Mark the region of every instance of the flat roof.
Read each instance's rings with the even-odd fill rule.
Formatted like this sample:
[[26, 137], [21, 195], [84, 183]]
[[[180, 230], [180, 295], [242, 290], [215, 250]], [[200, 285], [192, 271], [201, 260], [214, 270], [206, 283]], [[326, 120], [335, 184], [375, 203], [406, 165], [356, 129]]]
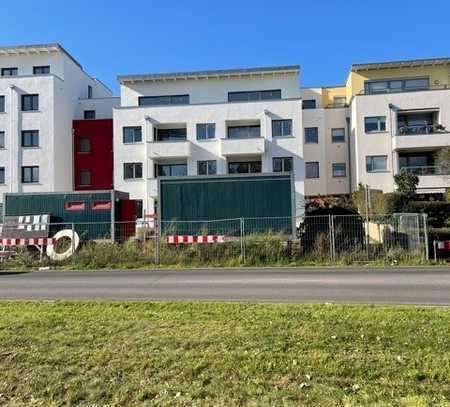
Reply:
[[410, 60], [392, 61], [378, 62], [359, 64], [352, 64], [351, 71], [355, 72], [360, 71], [398, 68], [417, 67], [430, 66], [441, 65], [445, 65], [450, 64], [450, 58], [446, 57], [441, 58], [437, 58], [419, 59]]
[[300, 69], [300, 65], [286, 65], [284, 66], [256, 67], [252, 68], [226, 69], [216, 70], [194, 71], [184, 72], [164, 73], [142, 74], [120, 75], [118, 77], [119, 82], [131, 82], [154, 81], [168, 80], [187, 79], [197, 79], [201, 78], [205, 79], [223, 77], [235, 77], [250, 76], [254, 74], [286, 73], [298, 73]]
[[9, 55], [22, 54], [31, 55], [40, 53], [51, 52], [61, 52], [68, 56], [76, 65], [83, 69], [81, 64], [67, 51], [58, 43], [50, 43], [48, 44], [34, 44], [20, 45], [0, 46], [0, 55]]

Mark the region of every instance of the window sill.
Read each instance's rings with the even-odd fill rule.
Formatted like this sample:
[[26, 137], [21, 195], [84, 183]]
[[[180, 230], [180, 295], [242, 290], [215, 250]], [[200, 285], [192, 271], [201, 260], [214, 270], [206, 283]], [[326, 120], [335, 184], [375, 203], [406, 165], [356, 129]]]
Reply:
[[21, 146], [22, 149], [27, 150], [37, 150], [42, 148], [39, 146]]
[[345, 144], [346, 143], [345, 139], [344, 141], [332, 141], [332, 144]]
[[21, 182], [21, 184], [26, 185], [44, 185], [38, 181], [39, 182]]
[[368, 131], [370, 132], [365, 131], [365, 134], [388, 134], [388, 131]]
[[273, 139], [291, 139], [296, 138], [292, 135], [287, 135], [283, 136], [272, 136]]
[[210, 138], [208, 139], [196, 139], [196, 141], [201, 143], [206, 142], [213, 142], [219, 140], [215, 138]]
[[42, 113], [42, 111], [38, 110], [21, 110], [21, 113]]
[[123, 181], [128, 182], [137, 182], [142, 181], [145, 179], [143, 178], [124, 178]]
[[372, 171], [368, 171], [366, 170], [367, 173], [372, 174], [376, 174], [391, 173], [391, 171], [390, 170], [386, 170]]
[[140, 142], [123, 142], [123, 145], [141, 145], [145, 143], [142, 141], [138, 141]]

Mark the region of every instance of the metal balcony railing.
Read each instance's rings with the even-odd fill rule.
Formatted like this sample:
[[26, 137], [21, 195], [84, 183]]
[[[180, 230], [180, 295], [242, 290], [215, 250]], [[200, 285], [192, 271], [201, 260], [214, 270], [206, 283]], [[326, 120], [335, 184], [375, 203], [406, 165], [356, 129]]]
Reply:
[[446, 128], [442, 125], [438, 124], [429, 124], [425, 125], [419, 125], [403, 126], [399, 126], [397, 135], [425, 135], [430, 134], [443, 133], [447, 132]]
[[416, 92], [418, 91], [441, 90], [450, 89], [450, 85], [445, 84], [441, 85], [433, 85], [423, 86], [404, 88], [388, 89], [390, 88], [373, 90], [367, 89], [363, 89], [356, 94], [361, 95], [374, 95], [394, 93]]
[[449, 171], [444, 171], [441, 167], [437, 166], [406, 166], [404, 167], [400, 167], [400, 172], [404, 171], [406, 172], [415, 174], [419, 176], [434, 175], [449, 175]]

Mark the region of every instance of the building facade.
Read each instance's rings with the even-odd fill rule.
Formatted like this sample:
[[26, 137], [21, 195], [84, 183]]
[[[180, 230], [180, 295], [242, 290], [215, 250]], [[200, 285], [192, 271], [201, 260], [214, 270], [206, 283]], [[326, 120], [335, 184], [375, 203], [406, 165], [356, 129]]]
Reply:
[[46, 192], [80, 190], [116, 189], [129, 193], [132, 199], [138, 200], [141, 214], [154, 214], [158, 198], [157, 180], [160, 176], [257, 173], [262, 172], [294, 172], [297, 216], [303, 214], [305, 199], [321, 195], [339, 195], [352, 193], [361, 184], [388, 192], [395, 191], [394, 175], [403, 170], [419, 175], [419, 193], [444, 193], [450, 186], [450, 179], [436, 163], [435, 156], [439, 149], [450, 145], [450, 58], [362, 64], [352, 65], [345, 85], [311, 88], [300, 88], [300, 68], [296, 65], [272, 67], [158, 74], [119, 75], [120, 96], [116, 97], [99, 81], [90, 77], [73, 57], [58, 44], [0, 47], [0, 196], [5, 192]]
[[73, 151], [72, 122], [79, 109], [80, 99], [87, 99], [111, 97], [111, 92], [99, 81], [90, 77], [73, 57], [58, 44], [4, 47], [0, 47], [0, 194], [7, 192], [40, 192], [69, 191], [73, 189]]
[[294, 171], [297, 214], [303, 212], [304, 190], [303, 128], [298, 66], [262, 68], [168, 74], [119, 76], [121, 88], [121, 106], [114, 109], [114, 182], [115, 188], [129, 192], [132, 199], [142, 200], [145, 213], [151, 214], [155, 212], [157, 197], [157, 176], [231, 174]]

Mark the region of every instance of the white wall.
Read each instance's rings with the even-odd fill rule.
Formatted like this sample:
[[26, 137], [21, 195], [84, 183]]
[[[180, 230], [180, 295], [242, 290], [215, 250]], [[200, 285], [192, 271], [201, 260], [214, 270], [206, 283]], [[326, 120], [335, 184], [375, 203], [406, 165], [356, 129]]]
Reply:
[[[352, 185], [353, 189], [357, 188], [358, 183], [368, 184], [371, 188], [381, 189], [386, 192], [391, 192], [396, 188], [393, 179], [394, 174], [398, 172], [398, 151], [395, 147], [401, 145], [404, 150], [426, 151], [427, 140], [429, 140], [429, 147], [436, 147], [435, 140], [441, 140], [443, 145], [450, 145], [450, 134], [441, 136], [425, 135], [421, 136], [418, 143], [416, 137], [396, 135], [397, 121], [397, 110], [432, 109], [439, 108], [439, 122], [450, 130], [450, 90], [429, 90], [424, 91], [374, 95], [359, 95], [354, 98], [351, 105], [352, 119], [352, 161], [354, 165], [355, 176]], [[386, 172], [370, 173], [366, 172], [366, 158], [370, 155], [387, 155], [387, 168]], [[371, 116], [386, 116], [386, 131], [377, 133], [365, 133], [364, 124], [364, 118]], [[395, 109], [389, 109], [389, 104], [393, 105]]]
[[[112, 97], [111, 92], [100, 82], [92, 78], [64, 52], [52, 52], [30, 55], [20, 55], [0, 56], [0, 67], [18, 67], [18, 76], [8, 77], [0, 77], [0, 94], [5, 96], [5, 113], [0, 113], [0, 130], [5, 132], [5, 149], [0, 150], [0, 167], [5, 167], [5, 184], [0, 186], [0, 193], [9, 192], [44, 192], [72, 190], [73, 155], [72, 150], [72, 122], [80, 108], [79, 98], [87, 97], [88, 84], [93, 87], [93, 97]], [[20, 97], [23, 93], [39, 94], [39, 112], [22, 112]], [[21, 166], [39, 165], [39, 182], [34, 184], [21, 184]], [[22, 130], [39, 130], [39, 148], [21, 148], [21, 134]], [[43, 66], [50, 65], [50, 74], [42, 75], [33, 75], [33, 66]], [[112, 102], [109, 101], [110, 110], [109, 117], [112, 117]], [[106, 108], [102, 107], [102, 114], [106, 114]]]
[[96, 113], [96, 119], [111, 119], [113, 115], [113, 108], [116, 108], [120, 106], [120, 97], [103, 97], [101, 98], [83, 99], [79, 99], [78, 101], [74, 119], [76, 120], [80, 120], [84, 119], [84, 110], [94, 110]]
[[[197, 160], [217, 160], [217, 174], [227, 174], [227, 158], [221, 155], [220, 139], [226, 139], [226, 124], [231, 121], [259, 121], [261, 126], [261, 135], [265, 140], [265, 150], [262, 155], [255, 150], [252, 159], [261, 159], [263, 172], [272, 172], [272, 157], [293, 157], [295, 180], [297, 211], [299, 215], [303, 212], [304, 188], [304, 172], [301, 102], [297, 99], [259, 102], [235, 103], [155, 107], [139, 107], [133, 108], [125, 107], [114, 109], [114, 184], [116, 189], [130, 193], [132, 199], [142, 199], [147, 212], [153, 213], [153, 203], [156, 196], [156, 181], [154, 177], [153, 168], [155, 162], [165, 162], [169, 163], [182, 162], [187, 163], [189, 175], [197, 175]], [[150, 159], [153, 144], [153, 125], [185, 123], [187, 130], [187, 139], [191, 144], [190, 155], [176, 159], [163, 157], [159, 160]], [[272, 138], [271, 120], [276, 118], [293, 119], [293, 136], [284, 138]], [[129, 162], [142, 162], [144, 166], [144, 178], [140, 180], [123, 180], [123, 164]], [[142, 126], [144, 142], [133, 144], [123, 144], [122, 139], [124, 126]], [[196, 123], [216, 123], [216, 138], [212, 140], [196, 140]], [[161, 144], [172, 148], [169, 144], [176, 147], [178, 142], [158, 143], [159, 153]], [[239, 161], [245, 157], [240, 156], [228, 157], [228, 161]], [[242, 151], [246, 143], [246, 139], [233, 141], [242, 144]]]
[[120, 89], [122, 106], [138, 106], [138, 96], [180, 95], [183, 94], [189, 94], [191, 104], [204, 103], [219, 103], [228, 101], [228, 92], [240, 91], [267, 90], [281, 89], [283, 99], [299, 97], [299, 79], [298, 74], [273, 74], [261, 75], [255, 74], [250, 78], [208, 79], [201, 79], [177, 80], [153, 82], [146, 82], [133, 84], [121, 85]]

